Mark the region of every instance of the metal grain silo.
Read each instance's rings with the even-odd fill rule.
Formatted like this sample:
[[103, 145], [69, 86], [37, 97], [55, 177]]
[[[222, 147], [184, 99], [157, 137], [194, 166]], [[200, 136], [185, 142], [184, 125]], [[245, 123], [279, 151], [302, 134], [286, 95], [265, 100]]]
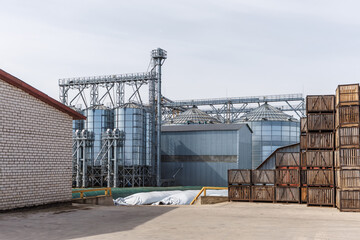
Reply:
[[123, 164], [126, 166], [141, 166], [146, 165], [146, 146], [147, 136], [146, 127], [147, 123], [146, 119], [146, 111], [142, 107], [135, 104], [126, 104], [123, 106], [115, 109], [115, 128], [119, 129], [120, 131], [124, 131], [125, 135], [124, 152], [124, 160]]
[[105, 133], [107, 129], [113, 129], [114, 127], [113, 115], [113, 111], [101, 105], [84, 110], [84, 114], [87, 118], [84, 124], [84, 128], [88, 131], [93, 135], [92, 158], [96, 165], [101, 165], [100, 158], [101, 158], [102, 138]]
[[291, 116], [284, 113], [280, 110], [266, 103], [241, 117], [236, 123], [247, 123], [253, 131], [252, 140], [252, 168], [255, 169], [274, 151], [280, 147], [300, 142], [299, 141], [300, 124], [299, 121]]

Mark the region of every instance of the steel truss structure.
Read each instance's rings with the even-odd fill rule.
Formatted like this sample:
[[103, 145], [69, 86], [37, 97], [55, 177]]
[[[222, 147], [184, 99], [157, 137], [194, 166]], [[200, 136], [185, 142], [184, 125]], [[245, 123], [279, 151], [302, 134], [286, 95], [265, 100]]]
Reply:
[[[94, 145], [94, 133], [86, 129], [75, 131], [73, 139], [73, 182], [75, 187], [101, 186], [118, 187], [154, 185], [155, 180], [157, 185], [161, 185], [161, 156], [160, 152], [161, 132], [161, 69], [164, 62], [167, 57], [167, 52], [160, 48], [151, 51], [151, 59], [148, 70], [142, 73], [121, 74], [101, 76], [59, 79], [59, 85], [60, 91], [59, 98], [62, 103], [79, 111], [106, 105], [108, 109], [112, 109], [120, 107], [127, 103], [135, 103], [145, 109], [150, 114], [149, 123], [150, 127], [151, 165], [125, 165], [123, 156], [124, 140], [124, 132], [119, 129], [109, 129], [103, 134], [101, 151], [96, 157], [92, 156], [91, 152]], [[144, 103], [143, 90], [147, 85], [148, 103]]]
[[299, 118], [305, 116], [305, 100], [302, 94], [285, 94], [283, 95], [253, 96], [249, 97], [229, 98], [210, 99], [188, 100], [173, 101], [165, 97], [162, 99], [163, 103], [163, 121], [169, 121], [174, 117], [192, 106], [202, 107], [202, 110], [212, 116], [217, 118], [224, 123], [232, 123], [239, 119], [244, 114], [250, 112], [265, 102], [278, 104], [281, 103], [284, 105], [275, 106], [279, 109], [285, 112], [293, 112]]

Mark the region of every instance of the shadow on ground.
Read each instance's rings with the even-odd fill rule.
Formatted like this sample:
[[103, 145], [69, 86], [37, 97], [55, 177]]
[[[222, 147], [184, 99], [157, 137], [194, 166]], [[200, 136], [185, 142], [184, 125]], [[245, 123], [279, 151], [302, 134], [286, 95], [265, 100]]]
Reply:
[[20, 212], [12, 212], [0, 214], [0, 239], [12, 240], [15, 239], [33, 239], [40, 240], [45, 239], [50, 240], [79, 238], [108, 233], [118, 232], [130, 230], [150, 220], [166, 213], [177, 207], [137, 206], [93, 206], [77, 204], [70, 206], [65, 206], [53, 208]]

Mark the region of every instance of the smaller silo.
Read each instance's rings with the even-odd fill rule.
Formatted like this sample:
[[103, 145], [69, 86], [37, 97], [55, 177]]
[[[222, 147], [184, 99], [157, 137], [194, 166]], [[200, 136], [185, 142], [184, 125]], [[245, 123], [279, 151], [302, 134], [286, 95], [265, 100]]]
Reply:
[[199, 124], [212, 124], [221, 123], [218, 119], [207, 114], [200, 110], [194, 105], [193, 107], [187, 110], [176, 116], [172, 119], [164, 123], [164, 125], [180, 125]]
[[252, 140], [252, 168], [255, 169], [273, 152], [280, 147], [292, 144], [299, 143], [300, 139], [300, 121], [272, 106], [266, 103], [241, 117], [236, 123], [247, 123], [253, 131]]

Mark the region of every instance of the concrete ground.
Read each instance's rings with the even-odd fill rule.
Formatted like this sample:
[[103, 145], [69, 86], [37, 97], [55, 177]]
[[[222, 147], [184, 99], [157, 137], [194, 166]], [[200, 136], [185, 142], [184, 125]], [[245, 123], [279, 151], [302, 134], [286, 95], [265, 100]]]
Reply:
[[136, 206], [132, 207], [94, 206], [74, 204], [70, 206], [20, 212], [0, 213], [0, 240], [25, 239], [47, 240], [56, 239], [186, 239], [330, 239], [360, 239], [360, 213], [342, 213], [335, 209], [329, 208], [306, 207], [305, 205], [260, 203], [227, 202], [214, 205], [180, 206]]

